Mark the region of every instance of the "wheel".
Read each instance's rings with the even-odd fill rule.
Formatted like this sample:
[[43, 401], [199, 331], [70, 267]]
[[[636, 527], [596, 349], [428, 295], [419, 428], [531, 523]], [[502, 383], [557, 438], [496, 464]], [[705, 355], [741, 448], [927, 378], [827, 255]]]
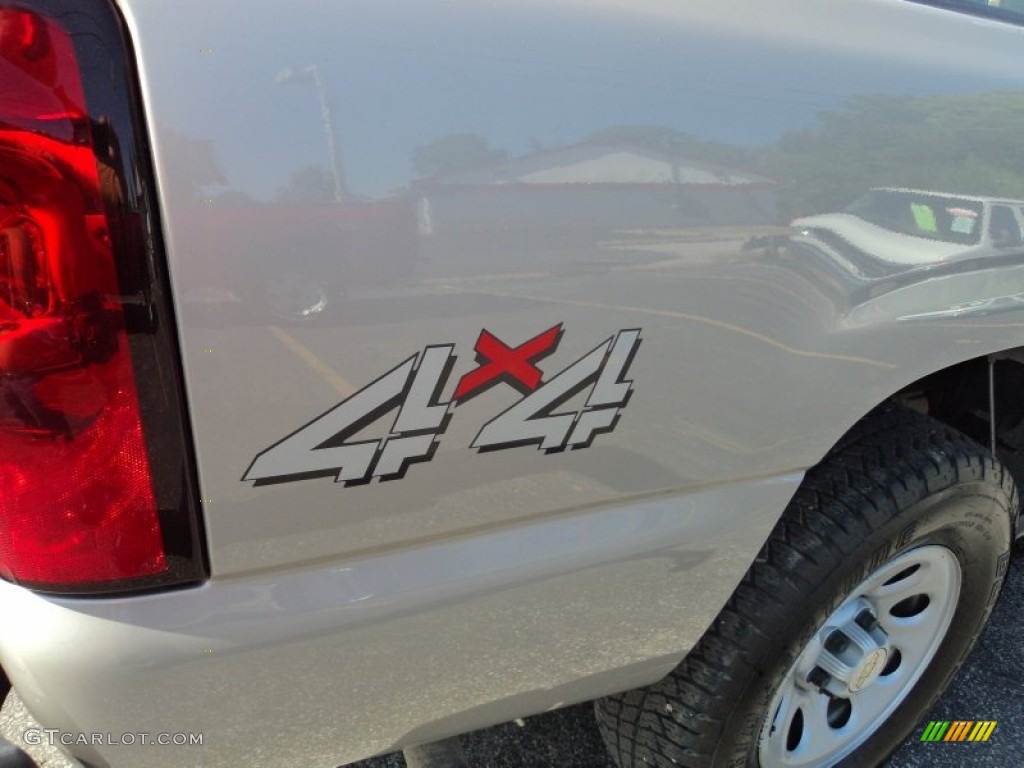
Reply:
[[325, 282], [313, 276], [301, 273], [289, 273], [265, 280], [264, 287], [266, 306], [274, 316], [286, 321], [305, 321], [324, 316], [328, 308], [330, 296]]
[[1017, 493], [1009, 472], [985, 449], [955, 430], [918, 413], [887, 404], [867, 417], [807, 476], [763, 548], [722, 612], [680, 666], [658, 684], [597, 701], [596, 710], [601, 733], [618, 766], [760, 766], [764, 768], [878, 765], [905, 739], [947, 686], [975, 642], [993, 606], [1006, 573], [1017, 509]]

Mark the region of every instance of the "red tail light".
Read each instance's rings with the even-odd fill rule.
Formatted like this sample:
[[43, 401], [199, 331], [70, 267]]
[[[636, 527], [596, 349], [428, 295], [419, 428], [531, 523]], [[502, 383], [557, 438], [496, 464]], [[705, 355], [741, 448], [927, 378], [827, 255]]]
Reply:
[[[140, 381], [140, 364], [164, 354], [152, 321], [162, 309], [146, 281], [148, 252], [140, 235], [142, 189], [128, 199], [137, 180], [127, 173], [112, 119], [90, 111], [82, 81], [79, 42], [46, 11], [0, 4], [0, 577], [33, 586], [66, 591], [114, 585], [119, 589], [138, 579], [144, 584], [194, 579], [196, 569], [176, 563], [182, 550], [192, 567], [198, 563], [195, 534], [181, 547], [181, 527], [194, 529], [194, 512], [184, 508], [192, 496], [174, 480], [157, 482], [145, 433], [139, 389], [153, 387], [165, 407], [176, 381]], [[134, 303], [149, 322], [144, 335], [129, 327], [129, 311]], [[179, 440], [166, 460], [182, 464], [184, 426], [178, 423]], [[174, 509], [161, 506], [158, 495], [175, 497]], [[174, 370], [166, 361], [152, 370]]]

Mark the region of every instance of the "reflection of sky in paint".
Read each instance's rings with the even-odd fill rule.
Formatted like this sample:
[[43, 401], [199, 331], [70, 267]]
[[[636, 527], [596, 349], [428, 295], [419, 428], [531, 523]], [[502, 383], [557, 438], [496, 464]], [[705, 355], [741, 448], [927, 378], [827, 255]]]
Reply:
[[[148, 66], [171, 67], [181, 88], [160, 101], [160, 122], [195, 137], [212, 139], [230, 185], [265, 199], [301, 164], [328, 165], [316, 93], [311, 84], [276, 85], [273, 78], [280, 69], [317, 63], [324, 73], [335, 108], [336, 126], [351, 187], [359, 194], [378, 196], [412, 178], [411, 156], [415, 146], [450, 132], [475, 132], [516, 156], [536, 147], [572, 144], [595, 130], [619, 124], [656, 124], [724, 142], [744, 145], [769, 144], [786, 131], [809, 126], [819, 111], [837, 106], [854, 94], [885, 92], [921, 95], [990, 89], [1004, 71], [1006, 88], [1019, 83], [1008, 52], [974, 47], [972, 58], [956, 48], [971, 46], [971, 36], [988, 23], [928, 10], [908, 16], [907, 29], [872, 27], [873, 3], [835, 1], [836, 15], [845, 14], [843, 40], [827, 40], [828, 27], [796, 23], [809, 0], [786, 0], [795, 12], [790, 23], [770, 16], [752, 0], [729, 3], [689, 0], [684, 14], [675, 0], [631, 0], [628, 13], [620, 0], [496, 3], [483, 7], [467, 2], [337, 3], [329, 12], [310, 0], [293, 1], [292, 20], [280, 20], [281, 8], [233, 0], [211, 4], [182, 0], [177, 15], [160, 14], [160, 24], [196, 24], [192, 12], [208, 20], [213, 39], [176, 31], [144, 40]], [[334, 25], [301, 24], [302, 8], [309, 4], [308, 18], [335, 18]], [[958, 69], [938, 79], [931, 68], [959, 58]], [[304, 30], [303, 40], [288, 40], [279, 33], [283, 26]], [[142, 21], [157, 4], [135, 1]], [[740, 44], [723, 45], [723, 26]], [[217, 121], [204, 124], [203, 115], [217, 110]], [[896, 56], [884, 60], [875, 54], [884, 47]]]

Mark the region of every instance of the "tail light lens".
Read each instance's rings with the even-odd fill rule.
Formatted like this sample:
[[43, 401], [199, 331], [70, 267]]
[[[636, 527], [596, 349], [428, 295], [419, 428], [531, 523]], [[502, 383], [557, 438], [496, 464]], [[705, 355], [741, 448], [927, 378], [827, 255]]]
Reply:
[[[0, 577], [45, 590], [63, 592], [114, 591], [197, 580], [203, 576], [193, 478], [170, 317], [158, 261], [153, 257], [142, 154], [134, 151], [141, 136], [129, 79], [125, 60], [103, 62], [126, 50], [119, 22], [105, 2], [75, 0], [73, 13], [61, 13], [60, 1], [7, 4], [0, 0]], [[83, 71], [104, 73], [91, 96]], [[74, 28], [84, 16], [90, 25], [87, 36]]]

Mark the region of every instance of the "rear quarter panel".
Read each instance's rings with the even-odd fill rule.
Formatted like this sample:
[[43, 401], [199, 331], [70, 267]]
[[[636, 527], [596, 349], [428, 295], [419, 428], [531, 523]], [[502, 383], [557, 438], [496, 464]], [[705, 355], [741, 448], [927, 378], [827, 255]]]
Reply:
[[[138, 58], [158, 181], [199, 465], [212, 579], [203, 589], [150, 599], [45, 604], [8, 596], [8, 604], [62, 626], [72, 610], [94, 668], [50, 658], [45, 671], [20, 672], [30, 705], [60, 721], [99, 726], [105, 717], [157, 721], [144, 702], [144, 686], [168, 691], [160, 729], [206, 727], [222, 734], [210, 760], [282, 753], [281, 737], [266, 735], [270, 721], [297, 734], [308, 721], [323, 727], [304, 747], [310, 760], [350, 759], [647, 682], [666, 672], [698, 638], [749, 564], [801, 477], [856, 420], [897, 388], [951, 363], [1022, 344], [1024, 264], [1015, 251], [909, 268], [885, 254], [847, 254], [841, 244], [787, 243], [791, 218], [836, 211], [872, 186], [910, 187], [1024, 199], [1021, 29], [891, 0], [689, 0], [540, 0], [253, 3], [249, 0], [121, 0]], [[257, 455], [429, 345], [453, 344], [457, 361], [439, 396], [444, 401], [476, 363], [473, 348], [483, 328], [513, 347], [561, 322], [559, 349], [539, 363], [546, 380], [622, 329], [641, 329], [642, 342], [627, 372], [634, 389], [614, 428], [583, 449], [546, 453], [533, 444], [482, 453], [469, 447], [484, 425], [523, 396], [505, 382], [455, 407], [435, 454], [397, 480], [344, 487], [327, 476], [259, 486], [241, 479]], [[260, 297], [260, 285], [311, 275], [330, 288], [330, 315], [286, 326]], [[75, 680], [77, 693], [59, 707], [46, 700], [46, 675]], [[99, 651], [113, 635], [134, 652], [131, 670]], [[119, 706], [94, 715], [96, 691], [119, 694]], [[279, 698], [269, 707], [250, 697], [273, 688]]]
[[[167, 4], [132, 0], [124, 5], [136, 41], [162, 197], [215, 577], [345, 557], [632, 499], [803, 469], [816, 461], [849, 424], [898, 387], [950, 362], [1019, 344], [1018, 312], [924, 322], [913, 316], [1020, 291], [1023, 274], [1015, 259], [1000, 258], [995, 280], [978, 259], [966, 273], [927, 269], [873, 283], [850, 273], [826, 250], [800, 249], [780, 256], [745, 245], [751, 236], [783, 232], [792, 214], [832, 211], [872, 186], [932, 186], [965, 193], [1008, 194], [1014, 182], [983, 166], [1014, 150], [1020, 122], [1020, 29], [893, 1], [741, 3], [601, 2], [292, 3], [288, 6], [227, 0]], [[547, 378], [622, 328], [642, 328], [642, 345], [629, 371], [635, 391], [615, 430], [584, 450], [547, 455], [532, 446], [481, 454], [468, 448], [481, 426], [522, 396], [504, 384], [458, 407], [432, 461], [413, 466], [402, 481], [343, 488], [325, 479], [257, 487], [239, 480], [257, 454], [430, 344], [454, 344], [458, 359], [444, 395], [475, 365], [473, 345], [483, 327], [514, 346], [559, 322], [565, 331], [557, 352], [541, 364]], [[331, 290], [337, 315], [306, 326], [284, 326], [251, 291], [251, 284], [296, 273], [316, 274]], [[966, 147], [941, 141], [914, 117], [944, 121], [969, 139]], [[315, 66], [333, 114], [322, 113], [316, 83], [280, 75]], [[330, 138], [348, 201], [332, 203]], [[842, 129], [842, 120], [865, 122], [863, 146]], [[494, 154], [456, 137], [468, 133], [475, 134]]]

